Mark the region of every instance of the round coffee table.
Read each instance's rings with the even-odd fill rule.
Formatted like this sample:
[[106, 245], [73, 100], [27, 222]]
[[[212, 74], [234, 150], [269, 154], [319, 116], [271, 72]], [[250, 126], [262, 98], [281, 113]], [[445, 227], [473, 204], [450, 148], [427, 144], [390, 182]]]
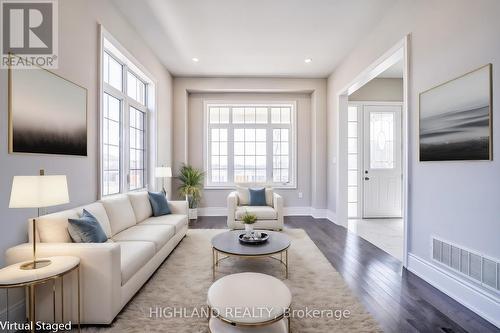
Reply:
[[[239, 229], [234, 231], [228, 231], [217, 235], [212, 238], [212, 264], [213, 278], [215, 281], [216, 269], [220, 261], [231, 256], [250, 258], [269, 257], [278, 261], [285, 266], [285, 278], [288, 279], [288, 249], [291, 243], [289, 238], [286, 234], [278, 232], [264, 231], [269, 234], [269, 238], [265, 243], [258, 245], [252, 245], [242, 244], [239, 240], [237, 236], [243, 232]], [[219, 258], [219, 254], [225, 255], [225, 257]], [[279, 254], [279, 258], [273, 256]]]
[[292, 298], [289, 288], [281, 281], [275, 277], [264, 274], [248, 272], [228, 275], [214, 282], [208, 291], [207, 302], [210, 309], [209, 328], [212, 333], [248, 333], [252, 332], [273, 333], [283, 333], [290, 332], [290, 319], [289, 315]]

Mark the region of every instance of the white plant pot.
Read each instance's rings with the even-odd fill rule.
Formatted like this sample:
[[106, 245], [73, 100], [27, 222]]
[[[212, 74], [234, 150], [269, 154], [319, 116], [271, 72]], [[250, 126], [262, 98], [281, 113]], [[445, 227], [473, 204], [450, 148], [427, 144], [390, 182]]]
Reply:
[[198, 215], [197, 208], [190, 208], [188, 213], [189, 217], [190, 220], [195, 219], [199, 218], [198, 217]]
[[253, 231], [253, 225], [249, 224], [245, 224], [245, 226], [246, 236], [250, 237], [252, 235]]

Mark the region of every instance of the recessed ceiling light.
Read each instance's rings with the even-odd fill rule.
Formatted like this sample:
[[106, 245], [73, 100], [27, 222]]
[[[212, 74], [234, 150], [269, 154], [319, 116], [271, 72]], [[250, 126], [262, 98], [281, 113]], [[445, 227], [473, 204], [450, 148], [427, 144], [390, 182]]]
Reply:
[[192, 60], [194, 62], [199, 62], [199, 59], [195, 57], [193, 57]]
[[311, 58], [307, 58], [303, 61], [306, 63], [311, 63], [312, 61], [312, 59]]

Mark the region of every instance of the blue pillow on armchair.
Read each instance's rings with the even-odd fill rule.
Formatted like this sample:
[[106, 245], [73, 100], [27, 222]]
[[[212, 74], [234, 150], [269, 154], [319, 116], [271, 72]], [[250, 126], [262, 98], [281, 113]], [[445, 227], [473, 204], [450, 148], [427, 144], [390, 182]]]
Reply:
[[257, 189], [253, 189], [249, 188], [250, 196], [250, 200], [249, 205], [252, 206], [265, 206], [267, 205], [266, 201], [266, 197], [265, 188]]
[[152, 208], [153, 214], [155, 217], [164, 215], [171, 214], [171, 213], [165, 194], [162, 192], [148, 192], [149, 200], [151, 204]]
[[77, 243], [102, 243], [107, 241], [107, 237], [97, 219], [90, 213], [84, 209], [81, 217], [77, 219], [68, 219], [68, 230], [73, 241]]

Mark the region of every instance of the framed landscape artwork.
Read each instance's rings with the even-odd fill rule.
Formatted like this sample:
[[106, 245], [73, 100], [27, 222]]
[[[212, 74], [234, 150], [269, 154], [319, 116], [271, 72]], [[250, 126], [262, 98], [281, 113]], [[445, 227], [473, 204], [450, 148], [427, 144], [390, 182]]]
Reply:
[[9, 69], [9, 153], [25, 153], [87, 156], [87, 90], [80, 86], [44, 69], [38, 68], [30, 69]]
[[491, 63], [469, 73], [421, 93], [419, 97], [419, 106], [420, 110], [419, 123], [420, 161], [454, 161], [477, 160], [492, 160], [492, 84]]

